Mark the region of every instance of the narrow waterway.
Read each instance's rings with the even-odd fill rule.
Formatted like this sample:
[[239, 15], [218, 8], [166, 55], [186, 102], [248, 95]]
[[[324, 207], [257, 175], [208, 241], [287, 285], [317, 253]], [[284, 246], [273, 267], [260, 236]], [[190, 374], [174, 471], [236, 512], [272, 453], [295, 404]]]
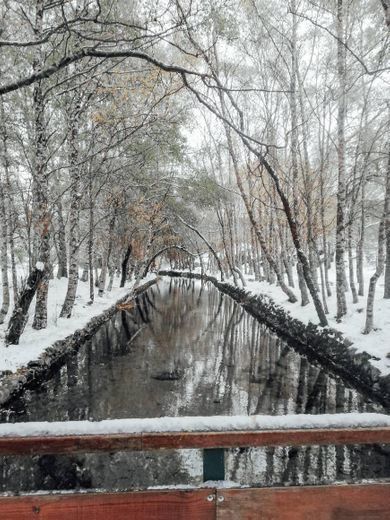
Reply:
[[[7, 409], [1, 412], [1, 421], [47, 421], [191, 415], [326, 413], [379, 411], [383, 410], [324, 370], [314, 365], [254, 319], [228, 297], [221, 294], [210, 284], [189, 280], [163, 279], [139, 298], [133, 310], [119, 312], [56, 373], [37, 388], [28, 390]], [[71, 457], [47, 456], [28, 458], [3, 457], [0, 461], [0, 487], [2, 491], [87, 488], [123, 489], [156, 485], [199, 484], [202, 478], [201, 453], [196, 450], [182, 450], [177, 452], [96, 454]], [[268, 485], [316, 483], [390, 477], [390, 451], [388, 446], [342, 447], [314, 447], [305, 448], [272, 448], [229, 451], [226, 462], [227, 478], [243, 484]]]

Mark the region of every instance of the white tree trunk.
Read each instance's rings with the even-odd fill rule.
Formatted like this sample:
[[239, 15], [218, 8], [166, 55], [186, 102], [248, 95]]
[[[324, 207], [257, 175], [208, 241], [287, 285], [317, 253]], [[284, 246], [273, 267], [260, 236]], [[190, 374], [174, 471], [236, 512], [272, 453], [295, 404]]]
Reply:
[[69, 238], [69, 270], [67, 291], [61, 312], [60, 317], [70, 318], [74, 304], [78, 285], [79, 272], [79, 220], [81, 192], [81, 178], [80, 167], [78, 164], [79, 153], [78, 146], [78, 128], [80, 117], [80, 105], [78, 100], [72, 103], [68, 120], [68, 137], [71, 190]]
[[386, 226], [386, 224], [390, 219], [390, 153], [389, 155], [386, 172], [386, 186], [383, 212], [383, 216], [380, 222], [378, 234], [378, 242], [377, 265], [376, 270], [370, 280], [369, 289], [367, 300], [366, 323], [364, 332], [367, 334], [374, 328], [374, 302], [376, 286], [377, 281], [382, 274], [384, 269], [385, 261]]
[[346, 105], [346, 74], [345, 57], [344, 34], [344, 0], [337, 0], [337, 35], [338, 39], [337, 48], [337, 61], [339, 86], [338, 101], [338, 116], [337, 120], [338, 134], [338, 179], [337, 202], [336, 235], [336, 284], [337, 306], [337, 317], [339, 320], [347, 313], [347, 308], [345, 290], [345, 282], [346, 278], [344, 261], [345, 243], [345, 216], [344, 214], [346, 202], [345, 171], [345, 127]]
[[8, 175], [9, 165], [9, 161], [7, 141], [8, 136], [6, 126], [3, 99], [0, 99], [0, 106], [0, 166], [1, 170], [0, 175], [0, 222], [1, 250], [1, 255], [0, 259], [2, 276], [2, 305], [0, 311], [0, 324], [3, 323], [8, 312], [10, 303], [10, 298], [8, 276], [8, 231], [9, 213], [7, 207], [7, 199], [6, 194], [7, 186], [6, 179]]
[[[291, 153], [292, 175], [293, 207], [295, 220], [299, 222], [300, 218], [299, 212], [298, 193], [300, 182], [299, 178], [298, 157], [299, 150], [298, 147], [298, 127], [297, 104], [297, 53], [296, 45], [297, 33], [297, 22], [295, 13], [296, 11], [296, 5], [295, 0], [291, 0], [291, 8], [293, 15], [293, 20], [291, 44], [291, 88], [290, 101], [291, 123]], [[301, 305], [305, 306], [309, 304], [309, 297], [303, 273], [303, 269], [299, 257], [297, 259], [297, 269], [298, 283], [301, 294]]]
[[[35, 257], [44, 267], [44, 276], [37, 288], [35, 311], [32, 327], [36, 329], [46, 328], [47, 324], [47, 306], [48, 286], [50, 266], [50, 240], [51, 216], [49, 211], [47, 165], [47, 142], [45, 112], [45, 104], [42, 81], [34, 83], [33, 100], [34, 120], [35, 168], [34, 189], [35, 195], [33, 198], [34, 226], [36, 255]], [[36, 5], [36, 10], [35, 33], [38, 39], [41, 37], [43, 29], [44, 0], [37, 0]], [[34, 63], [34, 71], [37, 72], [43, 67], [43, 58], [37, 50], [37, 57]]]
[[370, 279], [368, 294], [367, 299], [366, 320], [364, 332], [366, 334], [370, 333], [374, 326], [374, 301], [376, 288], [376, 284], [379, 278], [383, 272], [385, 260], [384, 248], [385, 240], [385, 230], [384, 219], [382, 218], [379, 226], [378, 237], [378, 245], [377, 266], [375, 272]]

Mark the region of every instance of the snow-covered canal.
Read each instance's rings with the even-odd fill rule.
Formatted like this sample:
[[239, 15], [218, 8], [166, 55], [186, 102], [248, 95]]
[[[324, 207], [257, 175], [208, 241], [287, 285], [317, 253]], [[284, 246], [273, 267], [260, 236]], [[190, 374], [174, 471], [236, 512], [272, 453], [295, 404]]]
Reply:
[[[256, 321], [228, 297], [221, 294], [211, 285], [187, 280], [163, 279], [140, 298], [135, 312], [120, 311], [49, 380], [36, 389], [27, 392], [2, 414], [2, 421], [51, 421], [164, 416], [264, 414], [279, 415], [297, 413], [314, 414], [359, 411], [383, 411], [380, 407], [310, 362]], [[126, 489], [131, 486], [141, 486], [200, 483], [202, 475], [201, 457], [198, 451], [183, 450], [175, 453], [126, 453], [66, 457], [43, 456], [32, 460], [0, 459], [1, 490], [51, 489], [81, 487]], [[262, 485], [333, 482], [337, 480], [359, 480], [365, 478], [390, 477], [390, 450], [385, 446], [349, 447], [331, 447], [250, 449], [227, 458], [227, 473], [231, 480]]]

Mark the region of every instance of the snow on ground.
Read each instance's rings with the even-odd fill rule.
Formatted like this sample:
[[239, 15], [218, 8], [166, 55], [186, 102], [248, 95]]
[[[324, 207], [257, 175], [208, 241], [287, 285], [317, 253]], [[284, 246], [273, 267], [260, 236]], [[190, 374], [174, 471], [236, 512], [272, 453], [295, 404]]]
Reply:
[[200, 416], [118, 419], [98, 421], [33, 422], [21, 423], [0, 423], [0, 437], [18, 436], [16, 437], [55, 435], [55, 436], [74, 435], [141, 433], [186, 432], [199, 432], [248, 431], [323, 428], [327, 429], [340, 428], [390, 427], [390, 415], [375, 413], [354, 413], [347, 413], [312, 415], [308, 414], [269, 416], [265, 415], [239, 416]]
[[[104, 296], [100, 297], [95, 294], [95, 301], [92, 305], [88, 305], [89, 297], [89, 282], [83, 282], [79, 281], [75, 305], [70, 319], [58, 317], [60, 313], [65, 296], [68, 282], [66, 278], [50, 280], [48, 298], [48, 328], [41, 330], [35, 330], [31, 327], [35, 305], [35, 299], [31, 304], [28, 322], [18, 345], [5, 346], [5, 332], [9, 317], [12, 311], [11, 307], [4, 324], [0, 325], [0, 371], [14, 371], [24, 366], [30, 361], [37, 359], [47, 347], [51, 346], [55, 341], [63, 339], [77, 330], [85, 327], [91, 318], [100, 314], [130, 292], [130, 285], [124, 288], [119, 288], [119, 278], [115, 278], [113, 289], [109, 292], [105, 292]], [[149, 275], [143, 282], [155, 277], [155, 275]]]
[[[371, 363], [379, 369], [383, 375], [390, 374], [390, 357], [386, 357], [390, 352], [390, 300], [383, 299], [383, 277], [377, 282], [374, 311], [374, 323], [375, 329], [369, 334], [362, 334], [365, 323], [366, 300], [367, 296], [359, 297], [358, 304], [353, 304], [351, 292], [346, 293], [348, 309], [348, 313], [339, 324], [336, 320], [336, 294], [334, 285], [331, 285], [332, 295], [327, 301], [329, 312], [327, 316], [330, 327], [341, 332], [353, 342], [353, 346], [359, 353], [364, 351], [379, 358], [379, 360], [372, 359]], [[276, 303], [284, 307], [295, 318], [300, 320], [306, 324], [310, 322], [318, 324], [318, 317], [312, 302], [303, 308], [298, 300], [295, 304], [288, 302], [286, 296], [276, 284], [271, 285], [266, 282], [259, 282], [253, 281], [253, 277], [247, 277], [247, 290], [255, 294], [262, 294], [269, 297]], [[365, 278], [366, 282], [365, 295], [367, 295], [369, 279], [373, 271], [372, 268], [366, 268]], [[295, 281], [295, 294], [299, 299], [300, 295], [297, 281]], [[330, 281], [335, 279], [334, 273], [330, 270]]]

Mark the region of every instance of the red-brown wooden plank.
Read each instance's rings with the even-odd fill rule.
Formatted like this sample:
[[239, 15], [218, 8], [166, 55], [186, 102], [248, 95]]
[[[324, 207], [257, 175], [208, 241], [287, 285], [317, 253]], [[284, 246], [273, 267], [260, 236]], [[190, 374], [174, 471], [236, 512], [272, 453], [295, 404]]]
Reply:
[[343, 520], [390, 520], [390, 484], [371, 484], [369, 485], [347, 485], [252, 489], [229, 490], [225, 489], [218, 490], [217, 505], [217, 520]]
[[369, 484], [364, 485], [345, 485], [306, 487], [249, 489], [217, 489], [217, 500], [208, 500], [209, 495], [215, 496], [215, 490], [209, 489], [195, 490], [153, 491], [105, 494], [87, 494], [13, 497], [0, 498], [0, 518], [6, 520], [171, 520], [298, 520], [388, 520], [390, 516], [390, 484]]
[[151, 433], [142, 435], [142, 449], [185, 448], [219, 448], [242, 447], [281, 446], [322, 445], [334, 445], [390, 443], [390, 428], [359, 428], [355, 429], [312, 429], [290, 430], [275, 430], [232, 432], [173, 433], [169, 434]]
[[215, 520], [215, 500], [209, 502], [208, 497], [214, 490], [207, 490], [163, 491], [153, 491], [105, 494], [101, 493], [87, 494], [37, 496], [0, 498], [0, 520], [176, 520]]
[[325, 429], [277, 430], [230, 432], [149, 433], [141, 434], [78, 435], [64, 436], [28, 437], [0, 437], [0, 455], [18, 454], [73, 453], [105, 451], [144, 450], [194, 448], [219, 448], [242, 447], [281, 446], [362, 444], [390, 443], [390, 428]]
[[18, 455], [72, 453], [83, 453], [94, 452], [132, 450], [136, 451], [142, 449], [142, 434], [112, 434], [108, 435], [79, 435], [57, 436], [31, 437], [0, 437], [0, 455]]

